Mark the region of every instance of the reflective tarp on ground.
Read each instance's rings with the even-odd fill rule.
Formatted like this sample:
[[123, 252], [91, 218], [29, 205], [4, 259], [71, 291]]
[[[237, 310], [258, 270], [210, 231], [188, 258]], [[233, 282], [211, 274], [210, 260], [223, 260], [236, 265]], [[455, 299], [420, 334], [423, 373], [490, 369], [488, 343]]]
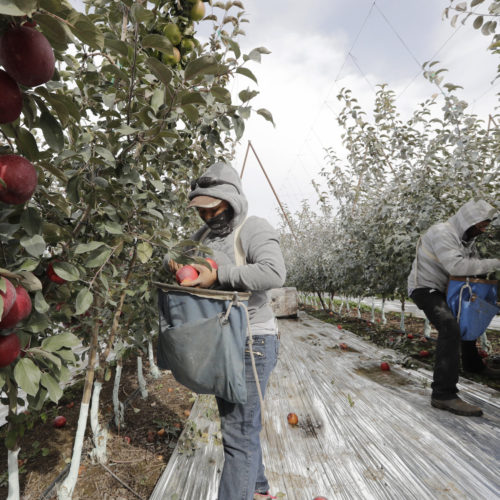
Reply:
[[[395, 351], [379, 348], [347, 332], [300, 313], [299, 319], [280, 320], [281, 346], [279, 361], [270, 381], [266, 398], [265, 425], [262, 435], [264, 462], [273, 493], [290, 500], [307, 500], [319, 496], [338, 499], [500, 499], [500, 392], [461, 378], [460, 395], [469, 402], [480, 405], [484, 411], [484, 417], [460, 417], [431, 407], [429, 403], [431, 375], [430, 371], [403, 369], [397, 362], [402, 360]], [[216, 407], [212, 398], [205, 396], [198, 399], [176, 449], [150, 499], [215, 500], [223, 459]], [[299, 424], [293, 428], [287, 423], [287, 414], [291, 412], [298, 414]], [[391, 367], [389, 372], [379, 370], [381, 361], [388, 361]], [[340, 342], [347, 344], [348, 349], [339, 349]]]

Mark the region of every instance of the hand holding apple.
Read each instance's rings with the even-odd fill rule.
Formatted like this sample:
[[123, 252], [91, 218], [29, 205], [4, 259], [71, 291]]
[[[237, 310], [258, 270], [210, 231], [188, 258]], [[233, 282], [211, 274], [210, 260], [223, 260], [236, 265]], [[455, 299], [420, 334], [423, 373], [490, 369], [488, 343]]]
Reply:
[[217, 282], [218, 277], [216, 268], [209, 269], [205, 265], [193, 264], [192, 266], [199, 274], [197, 278], [192, 281], [185, 282], [181, 283], [185, 286], [192, 286], [190, 287], [198, 286], [202, 288], [210, 288], [213, 284]]

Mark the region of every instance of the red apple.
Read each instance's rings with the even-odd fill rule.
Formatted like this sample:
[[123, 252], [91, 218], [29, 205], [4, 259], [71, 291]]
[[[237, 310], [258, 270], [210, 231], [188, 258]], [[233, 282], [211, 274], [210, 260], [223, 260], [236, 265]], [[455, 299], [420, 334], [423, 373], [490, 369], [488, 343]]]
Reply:
[[0, 40], [0, 62], [11, 77], [19, 83], [26, 86], [31, 87], [45, 83], [53, 77], [55, 66], [55, 58], [53, 50], [50, 44], [43, 34], [34, 28], [26, 26], [17, 26], [6, 31]]
[[212, 268], [212, 269], [216, 270], [218, 269], [218, 265], [217, 264], [214, 260], [210, 258], [206, 258], [206, 260], [210, 265]]
[[192, 281], [198, 278], [198, 271], [193, 267], [189, 265], [185, 265], [176, 272], [176, 279], [178, 283], [182, 285], [183, 281]]
[[15, 121], [20, 116], [22, 108], [23, 102], [22, 94], [17, 83], [4, 71], [0, 69], [0, 123], [9, 123]]
[[293, 426], [297, 425], [298, 421], [298, 416], [294, 413], [289, 413], [287, 416], [287, 420], [289, 424]]
[[312, 500], [329, 500], [325, 497], [321, 496], [317, 497], [316, 497]]
[[340, 330], [342, 330], [342, 326], [341, 325], [337, 325], [337, 328]]
[[131, 438], [128, 436], [124, 436], [124, 438], [123, 438], [126, 443], [129, 444], [131, 443]]
[[488, 352], [486, 352], [486, 351], [482, 349], [478, 349], [478, 353], [480, 357], [484, 358], [488, 357]]
[[0, 368], [6, 367], [12, 363], [16, 359], [20, 353], [20, 342], [18, 336], [14, 333], [4, 336], [0, 336]]
[[5, 329], [10, 328], [16, 325], [16, 324], [30, 315], [32, 309], [32, 305], [30, 297], [27, 291], [20, 285], [15, 288], [16, 294], [16, 298], [14, 303], [9, 312], [0, 322], [0, 329]]
[[419, 356], [422, 357], [428, 357], [429, 355], [429, 351], [427, 350], [422, 350], [419, 352]]
[[386, 362], [382, 362], [380, 366], [380, 369], [383, 371], [390, 371], [390, 367], [388, 363]]
[[60, 415], [58, 416], [56, 416], [53, 422], [53, 427], [58, 428], [64, 427], [65, 426], [67, 421], [65, 417]]
[[413, 334], [408, 334], [407, 337], [409, 339], [413, 339], [414, 338]]
[[49, 263], [47, 267], [47, 274], [50, 280], [58, 284], [62, 284], [66, 282], [67, 281], [57, 275], [53, 268], [53, 263]]
[[3, 312], [0, 319], [3, 320], [7, 315], [10, 311], [14, 304], [16, 299], [16, 289], [12, 283], [8, 279], [4, 277], [5, 282], [6, 284], [6, 288], [5, 292], [0, 291], [0, 296], [3, 300]]
[[29, 161], [22, 157], [17, 155], [4, 155], [0, 157], [0, 177], [6, 185], [0, 182], [0, 201], [6, 203], [15, 205], [24, 203], [32, 197], [37, 185], [37, 173], [35, 168]]
[[345, 343], [340, 343], [339, 346], [340, 349], [343, 350], [348, 350], [348, 345]]

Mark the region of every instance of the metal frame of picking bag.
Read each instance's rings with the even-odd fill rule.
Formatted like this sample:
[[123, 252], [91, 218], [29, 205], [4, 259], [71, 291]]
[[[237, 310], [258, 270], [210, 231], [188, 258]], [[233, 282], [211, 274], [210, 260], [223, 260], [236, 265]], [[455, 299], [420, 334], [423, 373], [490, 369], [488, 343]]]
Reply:
[[500, 310], [496, 304], [498, 293], [498, 281], [494, 280], [487, 280], [465, 277], [450, 277], [447, 289], [447, 303], [459, 323], [461, 336], [463, 340], [475, 340], [484, 334], [492, 319]]
[[160, 328], [157, 352], [158, 366], [163, 369], [169, 369], [177, 381], [199, 394], [213, 394], [232, 403], [245, 403], [247, 398], [245, 374], [245, 345], [248, 329], [248, 319], [247, 304], [250, 293], [193, 288], [161, 283], [155, 283], [159, 288], [159, 313]]

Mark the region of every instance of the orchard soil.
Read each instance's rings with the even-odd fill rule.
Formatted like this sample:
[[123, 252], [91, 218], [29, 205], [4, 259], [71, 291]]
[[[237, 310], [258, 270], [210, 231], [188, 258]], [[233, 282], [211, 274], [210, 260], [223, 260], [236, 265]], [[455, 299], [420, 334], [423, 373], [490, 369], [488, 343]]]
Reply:
[[[77, 485], [73, 496], [73, 500], [130, 500], [139, 498], [148, 499], [167, 464], [190, 412], [194, 399], [193, 393], [175, 381], [169, 372], [161, 372], [160, 379], [147, 379], [148, 397], [144, 400], [138, 392], [135, 360], [131, 358], [124, 362], [121, 387], [120, 401], [125, 402], [125, 427], [118, 430], [113, 423], [112, 390], [112, 379], [104, 385], [101, 395], [101, 423], [109, 422], [110, 431], [107, 448], [109, 461], [106, 468], [92, 463], [89, 456], [92, 445], [90, 441], [90, 429], [87, 430]], [[64, 396], [57, 405], [51, 404], [46, 406], [41, 413], [29, 415], [34, 427], [22, 438], [19, 460], [20, 470], [21, 495], [22, 500], [38, 500], [56, 498], [55, 489], [51, 487], [57, 477], [69, 464], [78, 418], [83, 382], [79, 382], [65, 391]], [[352, 332], [366, 340], [381, 346], [395, 349], [404, 354], [404, 365], [408, 367], [425, 367], [431, 370], [434, 359], [436, 331], [432, 330], [430, 341], [423, 337], [424, 321], [411, 315], [406, 316], [404, 334], [400, 329], [400, 316], [396, 313], [386, 313], [387, 323], [382, 326], [379, 313], [374, 324], [370, 321], [371, 312], [361, 311], [362, 318], [358, 319], [355, 312], [341, 316], [333, 312], [304, 307], [306, 312], [317, 318]], [[488, 331], [488, 339], [493, 346], [487, 359], [500, 365], [500, 331]], [[7, 498], [7, 454], [3, 446], [0, 458], [0, 498]], [[500, 391], [500, 383], [483, 377], [467, 375], [471, 379]], [[65, 415], [68, 424], [58, 430], [51, 425], [56, 415]], [[419, 353], [425, 349], [430, 355], [422, 358]], [[5, 425], [0, 431], [0, 439], [5, 438]]]

